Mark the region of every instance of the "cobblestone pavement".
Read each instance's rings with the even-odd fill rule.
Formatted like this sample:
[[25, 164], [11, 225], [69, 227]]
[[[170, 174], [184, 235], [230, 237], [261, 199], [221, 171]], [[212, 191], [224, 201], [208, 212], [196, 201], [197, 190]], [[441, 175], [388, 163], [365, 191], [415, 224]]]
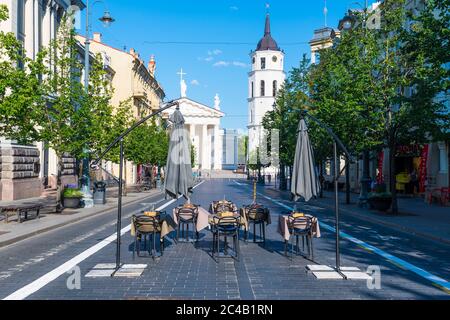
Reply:
[[[85, 278], [86, 274], [98, 263], [113, 263], [115, 259], [115, 243], [111, 243], [79, 263], [82, 277], [80, 290], [70, 290], [66, 287], [69, 274], [63, 274], [26, 298], [31, 299], [193, 299], [197, 300], [212, 299], [436, 299], [450, 299], [450, 295], [428, 280], [405, 268], [397, 265], [347, 240], [342, 240], [342, 266], [355, 266], [365, 270], [368, 266], [377, 265], [381, 267], [381, 290], [368, 289], [366, 281], [356, 280], [318, 280], [312, 275], [306, 273], [305, 266], [312, 263], [300, 256], [290, 259], [284, 256], [284, 244], [277, 230], [278, 215], [287, 212], [286, 207], [293, 205], [289, 201], [261, 187], [258, 201], [271, 209], [272, 223], [267, 229], [267, 242], [265, 247], [259, 244], [241, 242], [241, 258], [239, 262], [229, 259], [221, 259], [217, 264], [210, 255], [212, 237], [208, 230], [203, 230], [197, 249], [190, 243], [174, 243], [170, 234], [164, 255], [161, 259], [141, 258], [132, 259], [133, 239], [128, 231], [122, 238], [122, 262], [149, 264], [139, 278]], [[98, 244], [113, 233], [115, 213], [110, 216], [95, 218], [72, 225], [5, 248], [0, 249], [0, 297], [5, 297], [61, 265], [90, 247]], [[450, 279], [450, 267], [449, 247], [349, 217], [343, 217], [342, 231], [444, 279]], [[229, 180], [208, 180], [196, 189], [192, 201], [207, 209], [212, 200], [227, 198], [239, 206], [251, 203], [251, 190], [245, 181]], [[333, 266], [335, 257], [334, 240], [335, 234], [327, 228], [322, 228], [322, 238], [315, 240], [315, 261]], [[303, 210], [314, 213], [324, 225], [333, 225], [333, 211], [319, 207], [303, 206]], [[134, 205], [125, 209], [124, 226], [129, 225], [131, 212], [143, 206]], [[174, 203], [165, 209], [169, 211], [178, 203]]]

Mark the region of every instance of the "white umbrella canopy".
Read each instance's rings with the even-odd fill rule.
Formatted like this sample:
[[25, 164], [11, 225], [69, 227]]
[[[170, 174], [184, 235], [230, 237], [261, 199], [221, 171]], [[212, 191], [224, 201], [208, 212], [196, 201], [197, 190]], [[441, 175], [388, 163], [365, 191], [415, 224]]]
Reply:
[[291, 192], [294, 196], [294, 200], [297, 201], [302, 197], [307, 203], [311, 198], [319, 196], [320, 187], [315, 168], [313, 150], [310, 142], [307, 125], [304, 119], [301, 119], [298, 129], [298, 135], [296, 149], [291, 182]]
[[191, 153], [188, 133], [184, 126], [185, 122], [184, 118], [178, 108], [171, 116], [169, 120], [173, 123], [173, 126], [170, 139], [169, 149], [165, 173], [165, 189], [166, 195], [176, 199], [179, 195], [183, 195], [188, 201], [194, 185], [191, 162]]

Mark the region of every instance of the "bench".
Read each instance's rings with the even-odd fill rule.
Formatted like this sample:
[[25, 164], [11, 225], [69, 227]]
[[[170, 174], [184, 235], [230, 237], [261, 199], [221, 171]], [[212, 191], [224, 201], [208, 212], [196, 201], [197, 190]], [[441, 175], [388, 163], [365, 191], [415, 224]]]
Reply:
[[16, 213], [18, 222], [21, 223], [26, 220], [28, 220], [28, 213], [33, 211], [36, 212], [35, 218], [40, 218], [40, 211], [44, 206], [41, 204], [18, 204], [16, 205], [0, 205], [0, 215], [3, 215], [5, 218], [5, 223], [9, 223], [9, 216], [14, 215], [15, 215]]

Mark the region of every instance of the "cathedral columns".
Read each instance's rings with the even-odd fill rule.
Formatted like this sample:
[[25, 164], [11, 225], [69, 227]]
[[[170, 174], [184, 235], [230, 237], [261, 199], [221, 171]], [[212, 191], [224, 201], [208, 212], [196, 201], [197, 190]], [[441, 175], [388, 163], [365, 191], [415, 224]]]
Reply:
[[201, 147], [202, 165], [202, 169], [205, 170], [209, 170], [210, 168], [210, 155], [208, 152], [208, 134], [207, 125], [203, 125], [201, 126], [202, 130], [202, 140]]
[[218, 170], [222, 169], [222, 160], [221, 162], [222, 156], [222, 151], [220, 137], [220, 133], [219, 126], [215, 124], [214, 129], [214, 170]]

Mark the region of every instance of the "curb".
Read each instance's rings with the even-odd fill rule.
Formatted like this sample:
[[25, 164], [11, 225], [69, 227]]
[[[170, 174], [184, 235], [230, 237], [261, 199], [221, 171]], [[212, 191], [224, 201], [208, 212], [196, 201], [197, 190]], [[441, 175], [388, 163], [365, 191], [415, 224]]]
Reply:
[[[20, 236], [1, 242], [0, 243], [0, 248], [2, 248], [21, 241], [46, 232], [61, 228], [68, 225], [79, 222], [88, 218], [94, 217], [98, 215], [103, 214], [109, 211], [115, 210], [115, 206], [110, 208], [106, 208], [88, 215], [81, 217], [76, 218], [72, 220], [64, 222], [42, 229]], [[125, 206], [132, 205], [146, 198], [147, 197], [142, 197], [144, 198], [134, 200], [122, 205]], [[157, 192], [148, 195], [152, 196], [160, 194], [164, 194], [161, 192]]]

